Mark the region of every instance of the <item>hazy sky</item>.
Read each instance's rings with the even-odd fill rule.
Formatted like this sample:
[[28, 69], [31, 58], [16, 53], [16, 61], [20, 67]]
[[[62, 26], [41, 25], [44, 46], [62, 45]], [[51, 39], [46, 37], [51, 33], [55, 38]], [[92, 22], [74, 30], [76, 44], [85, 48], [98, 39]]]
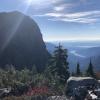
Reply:
[[22, 12], [25, 13], [30, 16], [36, 21], [40, 28], [43, 35], [44, 40], [48, 41], [61, 40], [99, 40], [100, 38], [100, 0], [0, 0], [0, 12], [4, 12], [5, 11], [7, 12], [17, 10]]

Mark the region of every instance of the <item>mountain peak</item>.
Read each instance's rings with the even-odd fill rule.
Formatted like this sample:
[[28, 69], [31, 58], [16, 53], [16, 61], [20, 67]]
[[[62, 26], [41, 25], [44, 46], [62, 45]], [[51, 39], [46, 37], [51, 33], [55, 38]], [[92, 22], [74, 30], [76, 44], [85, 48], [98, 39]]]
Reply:
[[0, 65], [3, 66], [7, 64], [12, 64], [16, 66], [31, 66], [36, 65], [38, 69], [42, 69], [43, 70], [48, 58], [48, 54], [49, 55], [43, 40], [42, 35], [38, 26], [34, 20], [27, 16], [22, 13], [21, 13], [17, 11], [13, 11], [15, 12], [1, 13], [0, 14], [0, 22], [3, 24], [0, 24]]

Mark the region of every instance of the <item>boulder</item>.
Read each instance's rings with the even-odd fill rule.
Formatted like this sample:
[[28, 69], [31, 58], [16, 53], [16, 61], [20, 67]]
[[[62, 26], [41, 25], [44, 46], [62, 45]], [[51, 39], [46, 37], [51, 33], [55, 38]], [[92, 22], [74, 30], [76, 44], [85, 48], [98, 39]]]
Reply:
[[87, 94], [89, 89], [93, 89], [97, 87], [98, 83], [99, 82], [95, 79], [91, 77], [70, 77], [67, 81], [66, 91], [66, 95], [70, 96], [74, 96], [74, 97], [78, 99], [76, 100], [83, 100], [83, 97], [84, 99]]
[[49, 96], [47, 100], [69, 100], [65, 97], [67, 96], [50, 96], [50, 98]]
[[4, 89], [0, 89], [0, 98], [2, 98], [9, 95], [11, 91], [11, 88], [2, 88]]
[[98, 82], [96, 79], [95, 79], [91, 77], [70, 77], [67, 81], [67, 86], [69, 89], [78, 88], [80, 86], [81, 87], [85, 87], [83, 86], [88, 87], [93, 86], [99, 83]]

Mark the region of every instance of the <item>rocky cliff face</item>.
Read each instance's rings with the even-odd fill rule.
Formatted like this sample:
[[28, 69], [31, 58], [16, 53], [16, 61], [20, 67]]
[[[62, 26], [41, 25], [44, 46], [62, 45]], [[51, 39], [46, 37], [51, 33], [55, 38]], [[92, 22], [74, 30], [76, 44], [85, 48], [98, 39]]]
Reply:
[[46, 63], [48, 59], [49, 55], [48, 51], [46, 49], [45, 43], [43, 42], [42, 35], [38, 26], [35, 22], [34, 20], [27, 16], [19, 12], [12, 12], [8, 13], [0, 13], [0, 66], [5, 66], [7, 64], [12, 64], [16, 66], [19, 69], [26, 66], [31, 67], [36, 64], [38, 71], [42, 71], [43, 70]]

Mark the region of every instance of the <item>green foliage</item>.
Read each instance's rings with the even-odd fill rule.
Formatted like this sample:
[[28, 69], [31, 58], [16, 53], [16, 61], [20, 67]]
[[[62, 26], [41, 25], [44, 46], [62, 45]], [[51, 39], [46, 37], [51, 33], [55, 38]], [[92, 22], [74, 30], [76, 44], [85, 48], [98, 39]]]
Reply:
[[76, 74], [76, 76], [80, 76], [81, 74], [80, 68], [80, 64], [78, 63], [77, 62]]
[[95, 77], [95, 73], [93, 68], [94, 68], [92, 63], [90, 59], [90, 61], [89, 65], [86, 71], [86, 75], [91, 77]]
[[37, 73], [37, 71], [34, 65], [32, 69], [33, 70], [30, 70], [26, 68], [25, 68], [21, 70], [17, 70], [13, 67], [15, 66], [9, 65], [7, 65], [5, 69], [0, 69], [0, 88], [10, 87], [12, 88], [17, 87], [15, 86], [21, 87], [25, 85], [33, 87], [41, 87], [48, 86], [46, 87], [51, 88], [52, 91], [56, 91], [56, 92], [60, 91], [61, 92], [63, 88], [62, 87], [62, 86], [59, 82], [59, 77], [56, 73], [54, 77], [50, 71], [46, 69], [44, 72], [45, 73]]
[[67, 51], [68, 50], [64, 49], [63, 48], [59, 43], [59, 46], [57, 46], [51, 58], [49, 65], [49, 70], [54, 76], [56, 73], [59, 78], [60, 82], [65, 83], [66, 81], [69, 77], [69, 73], [68, 69], [69, 69], [67, 60], [68, 54], [67, 56]]
[[71, 76], [75, 76], [76, 75], [74, 71], [73, 73], [72, 71]]
[[[7, 65], [5, 69], [0, 69], [0, 88], [4, 88], [9, 87], [13, 88], [17, 86], [22, 88], [24, 86], [31, 86], [31, 88], [38, 87], [44, 87], [44, 86], [48, 87], [48, 90], [49, 88], [51, 94], [56, 95], [60, 95], [64, 94], [65, 83], [66, 81], [69, 77], [69, 73], [68, 68], [69, 70], [67, 59], [68, 55], [67, 57], [67, 50], [65, 49], [60, 45], [58, 47], [57, 45], [55, 52], [54, 50], [54, 54], [53, 54], [51, 59], [50, 60], [49, 65], [48, 63], [47, 67], [44, 72], [40, 73], [37, 72], [36, 66], [33, 66], [31, 70], [26, 67], [24, 69], [20, 70], [16, 70], [13, 65]], [[95, 77], [95, 74], [93, 68], [92, 62], [90, 61], [88, 68], [86, 72], [86, 75], [89, 76]], [[80, 69], [80, 65], [81, 64], [77, 63], [76, 73], [72, 72], [72, 76], [78, 76], [82, 75]]]
[[[40, 96], [42, 95], [34, 96], [30, 96], [22, 95], [24, 96], [15, 97], [17, 96], [12, 96], [3, 98], [2, 100], [47, 100], [47, 96]], [[1, 100], [1, 99], [0, 98], [0, 100]]]
[[3, 87], [1, 88], [6, 87], [12, 87], [17, 84], [17, 85], [20, 84], [30, 84], [34, 79], [35, 74], [36, 76], [36, 72], [35, 68], [30, 71], [29, 69], [25, 68], [21, 70], [20, 71], [15, 69], [14, 66], [10, 65], [7, 65], [5, 69], [0, 69], [0, 87]]
[[35, 67], [30, 70], [26, 68], [25, 68], [21, 70], [17, 70], [13, 67], [15, 66], [9, 65], [10, 66], [6, 65], [8, 66], [4, 69], [0, 69], [0, 88], [4, 88], [9, 87], [16, 90], [18, 88], [24, 89], [23, 88], [23, 86], [29, 86], [29, 87], [31, 86], [32, 88], [37, 87], [45, 87], [45, 86], [49, 88], [50, 89], [50, 93], [48, 94], [62, 94], [64, 89], [64, 85], [60, 83], [60, 77], [56, 72], [54, 75], [50, 72], [48, 68], [49, 68], [49, 67], [42, 73], [37, 73], [37, 71]]
[[38, 73], [37, 69], [35, 65], [34, 64], [31, 71], [33, 76], [37, 74]]

